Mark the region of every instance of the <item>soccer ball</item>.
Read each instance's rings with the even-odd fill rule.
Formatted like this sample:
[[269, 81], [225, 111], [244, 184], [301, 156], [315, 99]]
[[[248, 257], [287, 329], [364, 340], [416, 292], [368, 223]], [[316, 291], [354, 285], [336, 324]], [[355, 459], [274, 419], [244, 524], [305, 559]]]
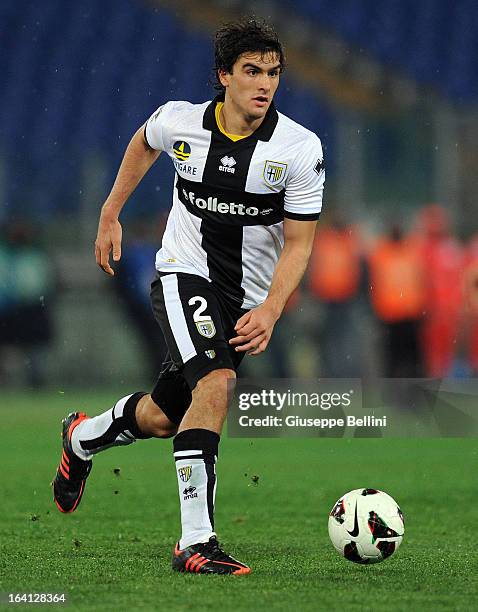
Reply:
[[404, 531], [404, 520], [403, 515], [399, 507], [392, 497], [385, 493], [376, 489], [365, 488], [353, 490], [345, 494], [336, 502], [329, 515], [328, 529], [330, 538], [337, 551], [347, 559], [356, 563], [364, 564], [380, 562], [392, 555], [402, 542]]

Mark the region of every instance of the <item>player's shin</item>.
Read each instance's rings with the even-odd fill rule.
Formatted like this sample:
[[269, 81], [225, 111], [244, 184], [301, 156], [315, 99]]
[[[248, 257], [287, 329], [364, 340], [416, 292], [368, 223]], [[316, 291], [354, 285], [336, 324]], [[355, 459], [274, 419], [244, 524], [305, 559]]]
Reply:
[[207, 542], [214, 533], [214, 505], [216, 485], [215, 463], [217, 458], [220, 436], [215, 432], [204, 429], [189, 429], [181, 432], [174, 438], [174, 453], [179, 491], [181, 514], [182, 534], [179, 544], [181, 550], [193, 544]]
[[83, 460], [90, 460], [93, 455], [113, 446], [126, 445], [133, 443], [138, 439], [143, 439], [151, 437], [142, 433], [138, 426], [135, 414], [138, 403], [146, 394], [142, 391], [121, 398], [111, 409], [97, 416], [83, 420], [73, 431], [71, 438], [71, 444], [74, 453]]

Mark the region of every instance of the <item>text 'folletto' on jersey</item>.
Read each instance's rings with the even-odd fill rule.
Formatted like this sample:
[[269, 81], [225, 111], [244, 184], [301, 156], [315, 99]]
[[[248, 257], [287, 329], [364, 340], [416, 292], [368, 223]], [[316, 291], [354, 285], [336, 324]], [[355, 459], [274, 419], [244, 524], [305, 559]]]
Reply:
[[259, 128], [250, 136], [234, 141], [221, 132], [215, 118], [216, 104], [222, 99], [219, 95], [215, 100], [197, 104], [181, 101], [169, 101], [155, 111], [145, 125], [144, 136], [150, 147], [168, 153], [175, 167], [176, 177], [173, 192], [173, 203], [160, 249], [156, 257], [156, 268], [163, 272], [182, 272], [199, 275], [211, 282], [228, 297], [243, 308], [252, 308], [262, 303], [267, 296], [274, 269], [284, 244], [283, 225], [284, 218], [299, 220], [317, 220], [321, 211], [325, 176], [321, 141], [315, 134], [277, 111], [272, 104]]

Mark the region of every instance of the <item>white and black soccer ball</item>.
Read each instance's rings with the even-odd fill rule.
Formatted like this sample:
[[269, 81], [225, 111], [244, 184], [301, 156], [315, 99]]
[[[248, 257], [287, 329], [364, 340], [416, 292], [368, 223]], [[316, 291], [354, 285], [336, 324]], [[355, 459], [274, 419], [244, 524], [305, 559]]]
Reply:
[[336, 502], [329, 515], [328, 529], [330, 538], [337, 551], [347, 559], [354, 562], [363, 564], [380, 562], [392, 555], [401, 544], [404, 533], [404, 520], [403, 515], [398, 505], [393, 498], [386, 493], [376, 489], [364, 488], [350, 491], [344, 495]]

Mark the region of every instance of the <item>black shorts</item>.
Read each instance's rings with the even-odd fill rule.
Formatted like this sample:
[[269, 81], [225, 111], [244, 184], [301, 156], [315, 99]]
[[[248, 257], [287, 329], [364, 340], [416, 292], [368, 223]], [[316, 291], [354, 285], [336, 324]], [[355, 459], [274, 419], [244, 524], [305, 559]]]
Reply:
[[154, 315], [162, 330], [168, 349], [161, 373], [151, 396], [171, 421], [179, 424], [191, 402], [191, 392], [199, 380], [211, 371], [224, 368], [236, 370], [244, 356], [244, 352], [237, 352], [227, 342], [236, 335], [234, 328], [239, 318], [247, 312], [225, 296], [207, 280], [199, 276], [185, 273], [163, 273], [159, 272], [153, 282], [151, 288], [151, 298]]

